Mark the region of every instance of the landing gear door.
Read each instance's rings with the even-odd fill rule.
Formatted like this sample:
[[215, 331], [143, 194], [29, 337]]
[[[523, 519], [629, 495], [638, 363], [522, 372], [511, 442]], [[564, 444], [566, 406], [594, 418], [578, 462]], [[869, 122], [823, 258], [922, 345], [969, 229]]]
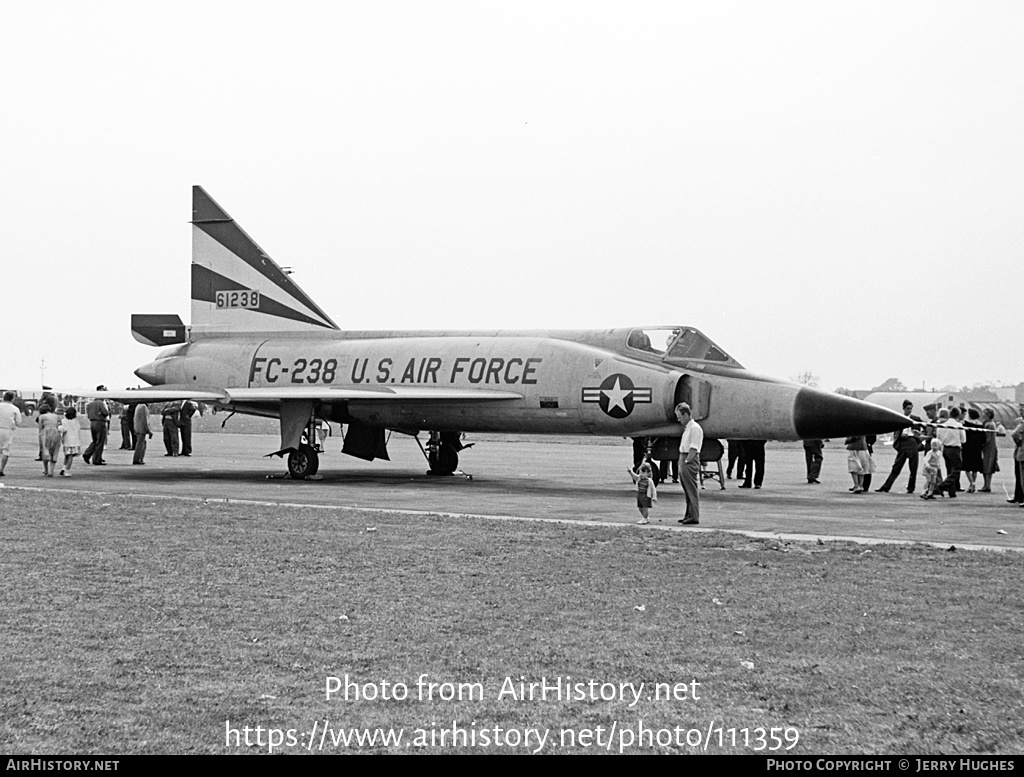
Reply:
[[694, 377], [690, 375], [684, 375], [679, 381], [676, 390], [676, 403], [685, 402], [690, 405], [693, 419], [699, 421], [704, 420], [710, 413], [712, 386], [709, 382]]

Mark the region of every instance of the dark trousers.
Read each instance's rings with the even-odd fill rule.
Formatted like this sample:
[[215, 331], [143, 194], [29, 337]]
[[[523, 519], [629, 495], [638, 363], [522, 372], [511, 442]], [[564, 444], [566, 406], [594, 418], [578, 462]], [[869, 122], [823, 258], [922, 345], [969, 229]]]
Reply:
[[130, 450], [135, 447], [135, 441], [132, 437], [131, 422], [130, 420], [122, 419], [121, 424], [121, 447], [125, 450]]
[[179, 453], [179, 445], [178, 428], [174, 420], [163, 421], [163, 438], [167, 454], [171, 456], [177, 456]]
[[700, 462], [698, 454], [689, 465], [685, 463], [685, 452], [680, 457], [679, 467], [680, 473], [680, 482], [687, 500], [687, 505], [684, 520], [698, 522], [700, 517], [699, 504], [699, 484]]
[[[728, 462], [726, 471], [727, 477], [731, 477], [733, 472], [734, 465], [742, 459], [741, 454], [742, 442], [735, 440], [728, 440]], [[742, 462], [740, 468], [737, 472], [737, 477], [742, 478]]]
[[660, 463], [660, 479], [664, 481], [668, 480], [670, 466], [671, 468], [671, 475], [673, 480], [677, 481], [679, 477], [679, 466], [678, 459], [672, 459], [671, 461], [667, 460], [662, 460]]
[[764, 478], [765, 464], [765, 441], [761, 440], [749, 440], [744, 442], [744, 450], [746, 454], [747, 461], [746, 468], [745, 486], [750, 486], [753, 478], [753, 485], [757, 486], [761, 486]]
[[914, 440], [898, 447], [896, 458], [890, 473], [880, 490], [889, 491], [900, 474], [905, 463], [909, 463], [909, 480], [907, 490], [909, 494], [915, 492], [919, 460], [918, 442]]
[[146, 451], [148, 435], [144, 433], [140, 433], [136, 432], [136, 444], [133, 459], [133, 464], [144, 464], [144, 459]]
[[823, 455], [819, 452], [805, 449], [805, 457], [807, 476], [808, 481], [819, 479], [823, 460]]
[[1014, 461], [1015, 467], [1015, 482], [1014, 501], [1020, 503], [1024, 503], [1024, 461]]
[[91, 440], [90, 444], [83, 453], [83, 459], [87, 460], [91, 459], [92, 464], [97, 464], [103, 461], [103, 453], [107, 438], [107, 425], [105, 421], [90, 421]]
[[189, 422], [180, 426], [179, 428], [181, 441], [181, 455], [191, 455], [192, 451], [192, 432], [191, 419]]
[[961, 490], [960, 480], [960, 476], [962, 464], [962, 457], [961, 448], [957, 446], [946, 446], [943, 450], [943, 456], [947, 474], [946, 479], [937, 487], [936, 491], [946, 491], [952, 495]]

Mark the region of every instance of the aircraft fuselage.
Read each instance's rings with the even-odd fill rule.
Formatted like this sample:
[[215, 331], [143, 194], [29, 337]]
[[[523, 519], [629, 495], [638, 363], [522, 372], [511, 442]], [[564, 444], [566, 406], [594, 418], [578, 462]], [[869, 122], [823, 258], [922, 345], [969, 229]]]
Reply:
[[[680, 360], [668, 364], [663, 354], [631, 353], [608, 346], [625, 343], [629, 329], [586, 332], [418, 333], [325, 333], [320, 336], [279, 334], [262, 337], [210, 337], [170, 349], [137, 373], [155, 385], [167, 384], [285, 390], [290, 388], [339, 387], [383, 390], [408, 387], [498, 389], [520, 395], [518, 399], [464, 403], [375, 399], [322, 400], [317, 414], [327, 419], [407, 431], [567, 433], [628, 436], [680, 434], [673, 410], [678, 401], [688, 401], [708, 437], [795, 440], [823, 430], [818, 422], [799, 428], [801, 399], [811, 394], [845, 407], [846, 398], [766, 378], [736, 367]], [[265, 407], [236, 402], [233, 409], [270, 415]]]

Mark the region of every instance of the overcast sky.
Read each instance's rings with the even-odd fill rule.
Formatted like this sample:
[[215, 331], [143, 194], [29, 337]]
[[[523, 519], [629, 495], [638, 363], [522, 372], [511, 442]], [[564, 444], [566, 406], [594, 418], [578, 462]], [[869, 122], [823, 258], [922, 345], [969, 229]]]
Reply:
[[227, 2], [5, 2], [0, 9], [1, 386], [38, 387], [44, 359], [46, 382], [59, 388], [136, 385], [132, 370], [156, 355], [129, 335], [131, 312], [178, 313], [188, 322], [192, 184], [200, 184], [345, 329], [575, 328], [672, 324], [697, 326], [750, 369], [788, 379], [811, 370], [825, 387], [869, 388], [894, 375], [910, 386], [1024, 381], [1022, 266], [1024, 233], [1024, 4], [1018, 2], [523, 2]]

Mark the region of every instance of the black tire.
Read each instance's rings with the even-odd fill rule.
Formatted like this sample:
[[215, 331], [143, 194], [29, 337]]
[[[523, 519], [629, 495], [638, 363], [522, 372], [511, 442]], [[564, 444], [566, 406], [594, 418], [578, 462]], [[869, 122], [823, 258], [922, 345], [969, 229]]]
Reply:
[[315, 449], [311, 445], [302, 444], [297, 451], [293, 451], [289, 453], [287, 462], [289, 473], [292, 478], [301, 480], [317, 474], [319, 466], [319, 457]]
[[457, 450], [453, 446], [443, 443], [438, 446], [437, 452], [429, 455], [430, 474], [435, 475], [451, 475], [457, 470], [459, 458]]

